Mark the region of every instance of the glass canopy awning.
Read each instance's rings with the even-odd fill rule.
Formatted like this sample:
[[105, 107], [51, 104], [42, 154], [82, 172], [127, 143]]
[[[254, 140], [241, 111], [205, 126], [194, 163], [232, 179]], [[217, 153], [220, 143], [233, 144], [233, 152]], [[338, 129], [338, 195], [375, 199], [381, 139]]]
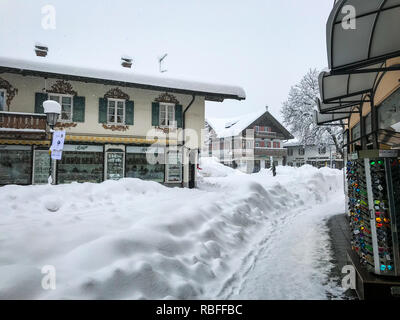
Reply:
[[[336, 2], [327, 22], [327, 44], [329, 69], [334, 70], [346, 70], [364, 67], [375, 63], [382, 62], [393, 57], [400, 56], [400, 39], [399, 35], [400, 25], [400, 0], [340, 0]], [[351, 17], [349, 15], [350, 11], [348, 5], [355, 9], [355, 29], [349, 28], [348, 22]]]
[[[346, 124], [342, 121], [348, 119], [350, 115], [350, 113], [341, 113], [327, 114], [323, 114], [318, 111], [315, 111], [314, 118], [317, 125], [325, 125], [337, 122], [337, 125], [341, 125]], [[339, 122], [340, 120], [341, 122], [340, 124]]]

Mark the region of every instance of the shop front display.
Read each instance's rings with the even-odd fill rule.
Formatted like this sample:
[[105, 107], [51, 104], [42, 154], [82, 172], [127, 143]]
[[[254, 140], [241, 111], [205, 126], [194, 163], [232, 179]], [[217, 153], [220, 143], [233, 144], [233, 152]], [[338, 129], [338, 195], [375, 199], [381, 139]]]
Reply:
[[50, 162], [51, 164], [49, 150], [47, 149], [35, 149], [34, 152], [33, 170], [33, 174], [32, 183], [35, 184], [46, 184], [48, 183], [50, 167]]
[[[165, 167], [164, 163], [165, 159], [165, 152], [164, 148], [160, 148], [154, 149], [146, 147], [127, 147], [126, 152], [126, 177], [131, 178], [138, 178], [143, 180], [147, 180], [159, 182], [163, 183], [165, 180]], [[148, 153], [152, 153], [151, 161], [148, 160]], [[159, 161], [155, 161], [155, 159], [159, 159]]]
[[14, 184], [21, 185], [27, 185], [31, 183], [32, 175], [32, 150], [30, 146], [16, 146], [12, 145], [8, 146], [4, 145], [0, 145], [0, 185]]
[[109, 149], [106, 153], [106, 179], [109, 180], [118, 180], [124, 178], [124, 151], [120, 149]]
[[104, 169], [104, 163], [103, 148], [102, 146], [82, 145], [65, 145], [61, 160], [57, 162], [57, 184], [63, 184], [77, 182], [81, 183], [86, 182], [98, 183], [103, 181]]
[[374, 150], [364, 154], [368, 157], [356, 156], [357, 159], [348, 161], [347, 168], [348, 202], [351, 221], [352, 235], [352, 248], [359, 255], [360, 263], [369, 271], [379, 275], [392, 276], [400, 276], [399, 237], [397, 231], [400, 226], [400, 202], [399, 198], [400, 178], [400, 163], [397, 156], [384, 157], [385, 152], [390, 156], [390, 151], [378, 151]]
[[167, 158], [166, 169], [166, 182], [169, 183], [181, 183], [182, 181], [182, 153], [174, 150], [175, 151], [169, 151], [168, 150], [166, 160]]

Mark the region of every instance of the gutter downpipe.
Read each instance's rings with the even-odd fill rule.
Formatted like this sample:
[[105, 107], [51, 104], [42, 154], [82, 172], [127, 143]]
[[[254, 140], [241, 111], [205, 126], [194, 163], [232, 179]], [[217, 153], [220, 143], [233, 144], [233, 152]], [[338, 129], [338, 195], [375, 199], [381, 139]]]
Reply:
[[[192, 99], [189, 104], [186, 108], [183, 113], [183, 123], [182, 127], [183, 133], [183, 146], [182, 144], [183, 150], [184, 150], [186, 142], [185, 134], [186, 124], [186, 114], [187, 112], [193, 104], [196, 98], [196, 95], [192, 94]], [[184, 171], [185, 165], [183, 162], [182, 173], [182, 185], [183, 189], [185, 187], [184, 176]]]

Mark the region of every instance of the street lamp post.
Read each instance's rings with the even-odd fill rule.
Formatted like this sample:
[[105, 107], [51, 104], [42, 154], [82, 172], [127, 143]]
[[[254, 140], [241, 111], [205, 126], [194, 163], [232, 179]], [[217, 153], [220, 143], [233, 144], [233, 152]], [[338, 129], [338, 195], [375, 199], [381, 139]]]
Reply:
[[61, 113], [61, 106], [58, 102], [50, 100], [48, 100], [43, 103], [44, 113], [46, 114], [47, 118], [47, 123], [50, 128], [50, 148], [49, 152], [50, 158], [49, 177], [49, 181], [51, 178], [51, 184], [55, 183], [54, 182], [53, 175], [53, 161], [51, 157], [51, 148], [53, 136], [54, 128], [58, 120], [59, 116]]

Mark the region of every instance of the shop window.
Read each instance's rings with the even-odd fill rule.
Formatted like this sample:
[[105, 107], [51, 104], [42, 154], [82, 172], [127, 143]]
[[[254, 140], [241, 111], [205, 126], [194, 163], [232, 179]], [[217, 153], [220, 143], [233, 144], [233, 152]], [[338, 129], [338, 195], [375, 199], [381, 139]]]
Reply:
[[[159, 182], [164, 182], [165, 178], [165, 168], [164, 161], [154, 161], [155, 163], [150, 163], [147, 158], [147, 148], [133, 147], [128, 147], [126, 155], [126, 177]], [[164, 151], [154, 151], [152, 155], [156, 159], [164, 159]]]
[[367, 135], [371, 133], [372, 133], [372, 113], [369, 113], [364, 119], [366, 133]]
[[107, 151], [106, 156], [106, 179], [109, 180], [118, 180], [124, 178], [124, 151], [118, 149], [114, 150], [111, 149]]
[[378, 110], [379, 129], [392, 130], [400, 132], [400, 89], [399, 89], [394, 93], [382, 103]]
[[171, 183], [180, 183], [182, 180], [182, 154], [176, 151], [170, 151], [167, 153], [166, 176], [166, 182]]
[[352, 141], [354, 141], [360, 138], [361, 136], [361, 130], [360, 123], [356, 124], [352, 129]]
[[174, 104], [160, 103], [160, 118], [159, 122], [161, 127], [177, 127], [175, 120], [175, 106]]
[[107, 120], [109, 124], [124, 124], [125, 122], [125, 102], [127, 101], [120, 99], [114, 99], [108, 98], [107, 101]]
[[0, 89], [0, 111], [6, 111], [6, 90], [2, 89]]
[[21, 185], [26, 185], [31, 183], [32, 167], [32, 154], [31, 147], [27, 146], [0, 146], [0, 185], [14, 184]]
[[48, 183], [50, 164], [50, 155], [48, 149], [46, 150], [35, 150], [34, 153], [34, 157], [33, 178], [33, 184], [46, 184]]
[[73, 99], [72, 95], [58, 94], [50, 94], [49, 96], [49, 100], [53, 100], [58, 102], [61, 106], [62, 107], [61, 114], [61, 118], [60, 120], [64, 122], [70, 122], [72, 121], [73, 107]]
[[75, 146], [69, 145], [65, 145], [62, 160], [57, 162], [57, 180], [59, 184], [63, 184], [75, 182], [81, 183], [86, 182], [98, 183], [103, 181], [104, 169], [104, 161], [103, 148], [100, 146], [85, 146], [81, 145]]

